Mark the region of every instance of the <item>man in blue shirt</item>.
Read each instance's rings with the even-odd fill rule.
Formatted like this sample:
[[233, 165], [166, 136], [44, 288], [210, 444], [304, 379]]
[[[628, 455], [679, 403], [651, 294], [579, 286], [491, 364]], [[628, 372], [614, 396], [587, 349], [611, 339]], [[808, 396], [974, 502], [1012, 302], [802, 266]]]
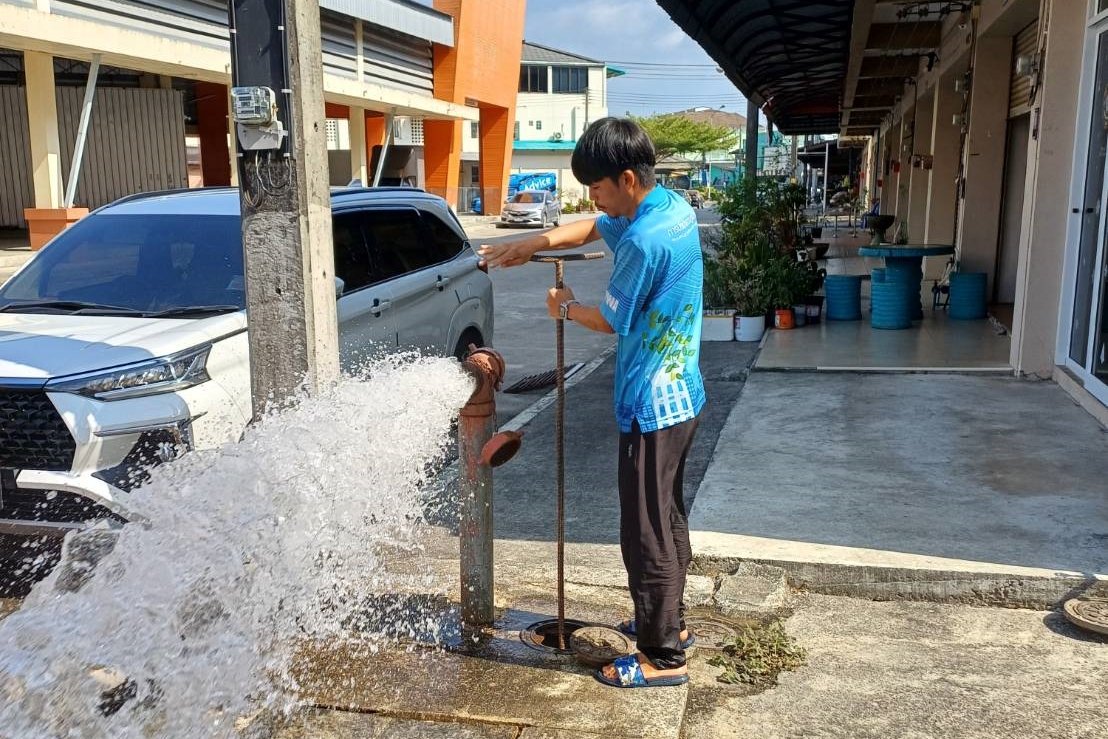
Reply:
[[615, 662], [596, 674], [602, 682], [623, 688], [687, 683], [685, 649], [694, 642], [685, 627], [683, 593], [691, 552], [682, 486], [685, 462], [706, 399], [699, 367], [703, 269], [698, 227], [694, 211], [680, 195], [654, 185], [655, 150], [645, 130], [629, 119], [605, 118], [592, 123], [577, 143], [571, 162], [575, 178], [589, 186], [590, 197], [604, 216], [568, 224], [535, 236], [480, 248], [481, 257], [491, 266], [508, 267], [524, 264], [538, 251], [574, 248], [602, 237], [614, 254], [614, 267], [602, 305], [581, 305], [569, 288], [549, 290], [547, 304], [550, 316], [573, 321], [591, 330], [618, 335], [613, 409], [620, 429], [618, 474], [621, 511], [620, 542], [636, 616], [618, 628], [637, 637], [638, 654]]

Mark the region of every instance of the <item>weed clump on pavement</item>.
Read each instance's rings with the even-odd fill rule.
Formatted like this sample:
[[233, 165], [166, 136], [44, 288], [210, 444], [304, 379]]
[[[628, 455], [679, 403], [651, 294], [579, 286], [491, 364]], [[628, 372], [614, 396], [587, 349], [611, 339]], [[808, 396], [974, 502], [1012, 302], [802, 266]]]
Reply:
[[723, 653], [708, 659], [708, 665], [724, 668], [724, 672], [717, 678], [721, 682], [734, 685], [745, 684], [766, 687], [776, 684], [778, 674], [782, 671], [792, 671], [803, 665], [807, 655], [805, 649], [786, 633], [781, 621], [775, 621], [765, 626], [746, 627], [735, 637], [724, 642]]

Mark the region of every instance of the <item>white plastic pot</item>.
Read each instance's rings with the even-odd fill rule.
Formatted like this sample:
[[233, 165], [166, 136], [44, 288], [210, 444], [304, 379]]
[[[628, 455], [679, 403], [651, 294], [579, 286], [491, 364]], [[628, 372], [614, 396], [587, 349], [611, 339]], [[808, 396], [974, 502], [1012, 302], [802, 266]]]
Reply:
[[702, 321], [702, 341], [733, 341], [734, 310], [718, 310], [716, 311], [704, 311]]
[[765, 315], [757, 316], [737, 316], [735, 320], [734, 336], [737, 341], [754, 342], [760, 341], [764, 334], [766, 328], [765, 321]]

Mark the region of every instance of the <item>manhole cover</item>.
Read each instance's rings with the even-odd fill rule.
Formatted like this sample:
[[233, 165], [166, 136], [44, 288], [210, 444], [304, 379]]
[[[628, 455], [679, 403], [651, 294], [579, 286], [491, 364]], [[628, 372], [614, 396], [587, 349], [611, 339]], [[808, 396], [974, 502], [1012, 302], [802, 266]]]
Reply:
[[565, 618], [563, 630], [566, 649], [559, 649], [558, 626], [558, 619], [549, 619], [532, 624], [520, 632], [520, 638], [523, 643], [536, 649], [561, 654], [571, 654], [570, 644], [571, 635], [577, 630], [590, 625], [585, 622]]
[[1069, 621], [1084, 629], [1098, 633], [1108, 635], [1108, 599], [1088, 599], [1076, 598], [1068, 601], [1064, 604], [1064, 612]]
[[692, 634], [696, 639], [696, 646], [701, 649], [714, 650], [722, 650], [726, 641], [735, 638], [738, 632], [735, 627], [723, 621], [711, 618], [698, 616], [686, 618], [686, 624]]
[[602, 626], [587, 626], [573, 632], [570, 638], [570, 647], [579, 661], [587, 666], [600, 667], [612, 662], [617, 658], [632, 653], [632, 641], [621, 633], [613, 629]]

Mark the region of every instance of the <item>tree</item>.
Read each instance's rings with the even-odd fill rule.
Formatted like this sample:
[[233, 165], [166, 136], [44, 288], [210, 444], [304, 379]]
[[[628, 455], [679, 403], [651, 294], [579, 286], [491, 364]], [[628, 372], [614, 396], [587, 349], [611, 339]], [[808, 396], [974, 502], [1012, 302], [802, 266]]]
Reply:
[[644, 128], [654, 143], [658, 159], [682, 153], [702, 155], [712, 151], [729, 151], [737, 144], [738, 136], [735, 131], [725, 126], [718, 126], [689, 119], [679, 114], [664, 114], [634, 119]]

